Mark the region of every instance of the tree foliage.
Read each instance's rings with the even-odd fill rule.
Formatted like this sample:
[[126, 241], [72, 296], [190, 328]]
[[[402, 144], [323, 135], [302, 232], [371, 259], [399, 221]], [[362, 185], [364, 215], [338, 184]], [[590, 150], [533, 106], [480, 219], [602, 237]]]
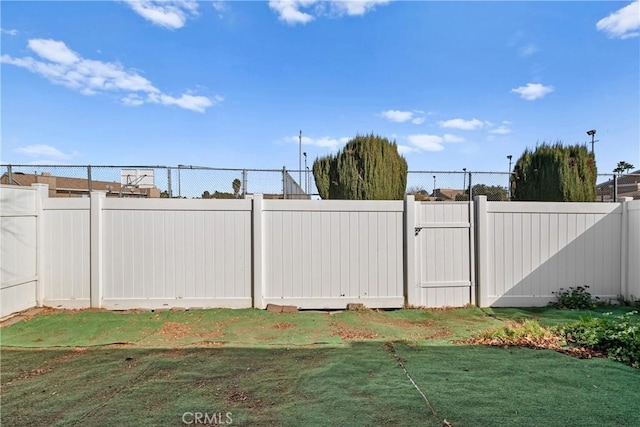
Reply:
[[216, 191], [212, 194], [207, 190], [206, 190], [202, 193], [201, 198], [204, 199], [233, 199], [237, 197], [233, 194], [226, 192], [222, 192]]
[[[508, 193], [507, 188], [495, 185], [496, 186], [490, 186], [483, 184], [477, 184], [472, 187], [472, 194], [474, 197], [477, 196], [482, 195], [486, 196], [488, 201], [508, 201]], [[460, 194], [456, 196], [456, 201], [465, 201], [469, 200], [469, 191], [465, 189], [464, 194]]]
[[347, 143], [343, 149], [336, 154], [316, 159], [313, 165], [313, 173], [320, 196], [324, 199], [380, 200], [400, 200], [404, 197], [407, 179], [407, 162], [398, 152], [396, 143], [374, 134], [369, 135], [358, 135]]
[[629, 170], [634, 168], [634, 165], [631, 164], [625, 161], [621, 161], [619, 162], [618, 162], [617, 166], [613, 171], [615, 174], [616, 172], [618, 176], [620, 176], [626, 171], [628, 175], [629, 171]]
[[237, 198], [240, 196], [240, 192], [241, 188], [242, 185], [240, 180], [236, 178], [232, 182], [232, 187], [234, 196]]
[[597, 173], [594, 155], [583, 145], [563, 146], [560, 141], [552, 145], [544, 143], [533, 151], [526, 149], [515, 165], [512, 180], [512, 199], [518, 201], [590, 202], [595, 201], [596, 197], [596, 177]]

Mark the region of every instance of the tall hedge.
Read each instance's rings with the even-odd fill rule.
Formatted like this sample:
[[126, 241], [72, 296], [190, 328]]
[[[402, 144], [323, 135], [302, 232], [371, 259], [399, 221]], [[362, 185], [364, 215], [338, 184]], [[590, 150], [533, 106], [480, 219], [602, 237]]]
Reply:
[[544, 143], [533, 151], [526, 149], [515, 165], [512, 178], [512, 199], [518, 201], [588, 202], [596, 201], [596, 179], [597, 171], [594, 155], [583, 145], [576, 145], [564, 146], [560, 141], [552, 145]]
[[316, 159], [313, 165], [313, 172], [317, 188], [322, 199], [379, 200], [400, 200], [404, 197], [407, 179], [407, 162], [398, 152], [396, 143], [382, 137], [370, 133], [370, 135], [358, 135], [347, 143], [343, 149], [336, 154]]

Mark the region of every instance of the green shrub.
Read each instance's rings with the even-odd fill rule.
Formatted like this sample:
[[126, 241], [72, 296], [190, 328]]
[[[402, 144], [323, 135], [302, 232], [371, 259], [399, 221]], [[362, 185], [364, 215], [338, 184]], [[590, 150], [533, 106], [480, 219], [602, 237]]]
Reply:
[[578, 321], [557, 327], [559, 332], [569, 344], [589, 347], [595, 350], [606, 352], [609, 357], [640, 369], [640, 317], [637, 310], [618, 316], [613, 316], [607, 312], [602, 318], [586, 317]]
[[593, 308], [599, 305], [600, 302], [598, 297], [592, 297], [588, 290], [589, 286], [579, 286], [575, 287], [569, 287], [568, 289], [560, 288], [560, 290], [556, 292], [552, 292], [556, 297], [558, 301], [550, 302], [549, 305], [559, 309], [586, 309]]
[[337, 154], [315, 159], [312, 170], [319, 194], [322, 199], [370, 200], [402, 200], [405, 194], [407, 178], [407, 163], [403, 156], [398, 153], [397, 144], [377, 135], [358, 135], [347, 143]]
[[622, 295], [618, 295], [617, 300], [618, 305], [623, 306], [640, 308], [640, 299], [636, 298], [632, 294], [629, 299], [625, 298], [626, 297]]
[[512, 190], [512, 199], [518, 201], [590, 202], [596, 201], [596, 182], [597, 172], [594, 154], [589, 152], [585, 145], [573, 145], [565, 146], [560, 141], [554, 144], [543, 143], [534, 150], [526, 149], [515, 165], [511, 182]]
[[518, 346], [534, 348], [557, 349], [562, 338], [559, 335], [557, 331], [548, 329], [539, 324], [537, 320], [530, 320], [528, 319], [521, 322], [508, 322], [505, 326], [498, 328], [486, 330], [475, 335], [465, 342], [474, 344], [478, 344], [498, 346]]

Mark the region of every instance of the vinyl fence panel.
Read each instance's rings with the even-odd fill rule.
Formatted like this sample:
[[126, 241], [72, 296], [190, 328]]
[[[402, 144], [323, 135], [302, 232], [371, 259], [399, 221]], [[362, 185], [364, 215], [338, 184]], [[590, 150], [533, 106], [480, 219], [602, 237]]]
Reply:
[[46, 284], [44, 293], [45, 305], [56, 307], [71, 308], [81, 308], [90, 307], [90, 198], [48, 198], [43, 200], [43, 210], [44, 222], [42, 255], [44, 259], [42, 276]]
[[106, 308], [160, 307], [251, 307], [251, 200], [180, 200], [104, 199], [103, 204], [102, 231], [103, 236], [102, 303]]
[[622, 208], [621, 204], [583, 203], [480, 202], [478, 226], [486, 228], [479, 238], [479, 267], [481, 271], [481, 306], [535, 306], [544, 305], [555, 298], [553, 292], [571, 287], [588, 286], [591, 293], [602, 298], [614, 299], [621, 294], [621, 252]]
[[329, 200], [319, 201], [263, 200], [263, 213], [264, 303], [289, 304], [305, 308], [345, 308], [348, 303], [363, 303], [369, 307], [385, 308], [402, 307], [404, 303], [403, 286], [403, 201], [347, 201]]
[[635, 200], [626, 203], [627, 213], [626, 235], [627, 239], [627, 263], [626, 267], [627, 275], [627, 280], [626, 284], [627, 290], [626, 297], [631, 300], [640, 300], [640, 200]]
[[1, 258], [0, 281], [0, 318], [36, 305], [37, 281], [38, 277], [37, 264], [38, 193], [36, 188], [23, 188], [1, 185], [0, 190], [0, 246]]

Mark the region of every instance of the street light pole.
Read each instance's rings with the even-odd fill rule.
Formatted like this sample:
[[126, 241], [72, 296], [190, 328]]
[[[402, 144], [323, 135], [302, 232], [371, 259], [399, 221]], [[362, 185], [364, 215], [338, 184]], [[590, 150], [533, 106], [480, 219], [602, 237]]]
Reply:
[[466, 168], [463, 168], [463, 196], [464, 196], [466, 188]]
[[433, 197], [436, 197], [436, 177], [437, 176], [433, 175]]
[[591, 136], [591, 142], [592, 149], [591, 151], [593, 155], [594, 153], [594, 146], [595, 142], [599, 142], [595, 140], [595, 138], [596, 130], [594, 129], [587, 131], [587, 135]]
[[302, 143], [302, 132], [300, 129], [299, 136], [299, 180], [298, 182], [301, 187], [302, 181], [302, 149], [301, 151]]
[[303, 152], [304, 159], [305, 175], [305, 193], [308, 193], [308, 184], [307, 173], [306, 171], [308, 170], [307, 163], [307, 153], [305, 152]]
[[511, 198], [511, 171], [512, 159], [512, 155], [507, 155], [507, 159], [509, 160], [509, 164], [508, 187], [508, 199], [510, 202]]

